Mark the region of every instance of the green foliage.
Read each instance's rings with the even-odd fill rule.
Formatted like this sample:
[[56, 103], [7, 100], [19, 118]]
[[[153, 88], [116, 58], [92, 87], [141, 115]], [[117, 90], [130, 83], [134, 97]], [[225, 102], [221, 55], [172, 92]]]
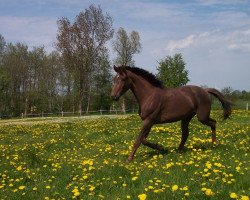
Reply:
[[173, 56], [168, 56], [164, 59], [160, 61], [158, 68], [157, 66], [158, 73], [157, 75], [160, 80], [162, 80], [165, 86], [168, 87], [172, 88], [181, 86], [186, 85], [186, 84], [189, 80], [188, 75], [188, 70], [185, 69], [185, 63], [183, 59], [181, 54], [176, 54], [172, 57]]

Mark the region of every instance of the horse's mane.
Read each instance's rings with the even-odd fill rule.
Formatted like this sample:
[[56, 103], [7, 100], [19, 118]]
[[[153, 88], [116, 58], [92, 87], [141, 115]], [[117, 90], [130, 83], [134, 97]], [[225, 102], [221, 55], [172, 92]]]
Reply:
[[122, 67], [126, 68], [125, 69], [142, 77], [149, 82], [154, 86], [160, 88], [164, 88], [164, 86], [162, 82], [156, 78], [156, 76], [149, 72], [143, 69], [135, 67], [125, 66], [120, 66]]

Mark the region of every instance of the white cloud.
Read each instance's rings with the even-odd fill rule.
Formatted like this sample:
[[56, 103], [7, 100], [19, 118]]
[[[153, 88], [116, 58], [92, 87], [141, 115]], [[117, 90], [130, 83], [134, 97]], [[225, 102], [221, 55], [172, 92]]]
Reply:
[[242, 4], [247, 3], [247, 0], [198, 0], [196, 1], [202, 5], [208, 6], [215, 5], [229, 5]]
[[178, 50], [183, 49], [188, 47], [194, 43], [195, 35], [190, 35], [183, 39], [174, 41], [175, 40], [170, 40], [166, 48], [167, 51], [173, 52], [174, 50]]
[[198, 34], [193, 34], [181, 39], [177, 40], [170, 40], [166, 46], [165, 50], [170, 53], [184, 49], [189, 48], [200, 48], [207, 47], [210, 51], [209, 50], [210, 53], [214, 51], [223, 50], [223, 51], [228, 50], [236, 50], [250, 53], [250, 29], [245, 30], [229, 31], [227, 32], [219, 30], [215, 30], [210, 32], [205, 32]]
[[199, 42], [201, 42], [203, 41], [211, 35], [211, 33], [207, 32], [202, 32], [204, 33], [196, 34], [192, 34], [182, 39], [176, 40], [170, 40], [167, 45], [165, 49], [168, 52], [173, 53], [174, 51], [178, 51], [192, 46]]
[[43, 45], [48, 49], [52, 50], [52, 45], [56, 36], [57, 27], [56, 24], [56, 19], [47, 18], [31, 17], [22, 17], [4, 16], [0, 16], [0, 24], [1, 34], [3, 35], [7, 42], [22, 42], [28, 44], [30, 47], [35, 46], [39, 46]]

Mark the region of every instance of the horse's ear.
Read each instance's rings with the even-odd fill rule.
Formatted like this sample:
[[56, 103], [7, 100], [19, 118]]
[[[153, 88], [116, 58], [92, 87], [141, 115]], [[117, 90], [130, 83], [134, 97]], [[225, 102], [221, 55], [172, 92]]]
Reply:
[[127, 72], [125, 67], [121, 67], [120, 72], [121, 75], [123, 76], [127, 76]]
[[119, 71], [117, 66], [116, 68], [115, 64], [113, 67], [114, 71], [118, 73]]
[[116, 72], [122, 76], [127, 76], [127, 72], [125, 68], [126, 67], [120, 66], [122, 67], [116, 67], [114, 64], [113, 68], [115, 71]]

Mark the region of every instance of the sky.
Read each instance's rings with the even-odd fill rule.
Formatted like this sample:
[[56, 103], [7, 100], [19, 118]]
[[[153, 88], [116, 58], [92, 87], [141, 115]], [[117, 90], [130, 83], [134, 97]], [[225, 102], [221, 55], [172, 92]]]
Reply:
[[[74, 21], [76, 15], [88, 8], [91, 4], [100, 5], [104, 13], [108, 13], [113, 19], [113, 26], [116, 31], [122, 26], [128, 32], [133, 30], [138, 31], [141, 37], [142, 49], [141, 53], [134, 56], [136, 66], [143, 68], [153, 73], [157, 72], [158, 63], [168, 55], [172, 56], [176, 53], [181, 53], [186, 64], [186, 68], [189, 72], [189, 78], [190, 80], [188, 84], [213, 87], [219, 89], [226, 87], [230, 87], [236, 90], [245, 90], [250, 91], [250, 0], [153, 0], [98, 0], [94, 1], [84, 0], [0, 0], [0, 34], [5, 38], [6, 42], [19, 42], [27, 44], [31, 49], [35, 46], [44, 46], [48, 52], [52, 51], [56, 42], [57, 28], [57, 20], [62, 17], [66, 17], [72, 21]], [[112, 61], [115, 55], [109, 42], [107, 45], [110, 51]]]

